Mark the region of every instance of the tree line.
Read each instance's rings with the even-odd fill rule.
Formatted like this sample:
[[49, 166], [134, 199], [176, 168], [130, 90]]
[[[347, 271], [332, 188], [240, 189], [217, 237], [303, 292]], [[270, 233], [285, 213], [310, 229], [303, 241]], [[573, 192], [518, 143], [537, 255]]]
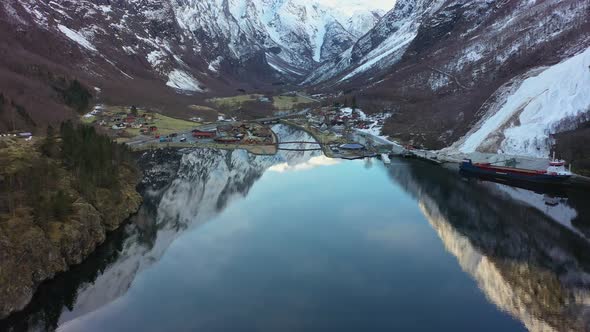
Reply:
[[[136, 169], [131, 152], [126, 146], [114, 142], [108, 137], [96, 132], [93, 127], [75, 124], [69, 121], [62, 124], [58, 133], [50, 126], [47, 130], [47, 135], [37, 147], [38, 151], [27, 163], [15, 170], [9, 172], [11, 160], [5, 154], [0, 154], [0, 165], [4, 171], [0, 171], [0, 213], [14, 216], [18, 208], [30, 208], [35, 221], [42, 222], [53, 220], [62, 220], [72, 212], [74, 200], [81, 196], [88, 202], [96, 203], [96, 191], [100, 188], [108, 189], [115, 196], [121, 194], [121, 171], [124, 166], [132, 171]], [[135, 174], [131, 171], [125, 174]]]

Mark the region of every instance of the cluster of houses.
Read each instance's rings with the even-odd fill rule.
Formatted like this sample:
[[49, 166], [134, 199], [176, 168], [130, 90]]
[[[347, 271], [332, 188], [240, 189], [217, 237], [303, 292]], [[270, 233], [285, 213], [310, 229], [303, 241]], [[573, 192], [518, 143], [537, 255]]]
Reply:
[[100, 115], [104, 110], [104, 107], [101, 105], [96, 105], [91, 112], [84, 115], [85, 118], [89, 118]]
[[337, 109], [331, 108], [323, 108], [307, 114], [307, 121], [312, 125], [318, 128], [322, 131], [330, 130], [339, 133], [343, 132], [346, 128], [367, 129], [371, 126], [383, 126], [386, 118], [374, 119], [369, 119], [362, 111], [349, 108]]
[[238, 123], [236, 124], [225, 124], [217, 126], [216, 131], [207, 131], [196, 129], [192, 131], [193, 137], [197, 139], [213, 139], [215, 142], [227, 144], [234, 144], [238, 143], [243, 144], [272, 144], [274, 140], [273, 138], [273, 134], [270, 128], [253, 123]]
[[228, 142], [235, 143], [239, 142], [243, 144], [250, 144], [273, 143], [273, 133], [269, 128], [255, 123], [238, 123], [236, 124], [231, 124], [221, 125], [217, 127], [217, 136], [215, 140], [223, 143]]
[[0, 134], [0, 137], [7, 137], [19, 138], [28, 140], [32, 139], [33, 135], [31, 132], [22, 132], [18, 133], [14, 133]]
[[146, 134], [150, 133], [157, 132], [157, 127], [149, 125], [153, 123], [153, 116], [149, 114], [145, 113], [140, 116], [135, 116], [131, 114], [124, 112], [119, 112], [110, 117], [101, 120], [99, 123], [102, 126], [110, 126], [114, 130], [121, 130], [129, 128], [140, 129], [141, 134]]

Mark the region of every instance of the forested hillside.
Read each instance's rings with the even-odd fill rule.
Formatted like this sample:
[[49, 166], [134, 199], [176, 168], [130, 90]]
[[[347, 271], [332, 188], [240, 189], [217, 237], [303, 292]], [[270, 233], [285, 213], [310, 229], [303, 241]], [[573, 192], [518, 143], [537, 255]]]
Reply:
[[116, 229], [128, 216], [136, 211], [142, 199], [135, 190], [140, 175], [128, 149], [95, 132], [94, 128], [74, 125], [70, 122], [65, 122], [57, 134], [50, 126], [46, 138], [35, 140], [4, 138], [0, 141], [0, 317], [23, 307], [29, 300], [38, 284], [58, 272], [67, 270], [69, 265], [80, 263], [85, 258], [104, 240], [107, 232]]

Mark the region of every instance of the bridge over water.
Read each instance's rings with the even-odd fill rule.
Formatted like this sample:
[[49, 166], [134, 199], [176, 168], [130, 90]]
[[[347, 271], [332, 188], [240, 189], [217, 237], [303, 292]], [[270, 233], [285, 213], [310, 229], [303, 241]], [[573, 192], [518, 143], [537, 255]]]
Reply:
[[280, 145], [293, 144], [302, 144], [319, 145], [326, 145], [315, 141], [288, 141], [286, 142], [279, 142], [276, 144]]
[[[323, 144], [316, 141], [287, 141], [285, 142], [277, 142], [277, 144], [278, 150], [285, 151], [321, 151], [324, 149], [321, 147], [328, 144]], [[319, 147], [315, 148], [283, 148], [279, 146], [284, 145], [292, 145], [290, 144], [311, 145], [316, 145]]]

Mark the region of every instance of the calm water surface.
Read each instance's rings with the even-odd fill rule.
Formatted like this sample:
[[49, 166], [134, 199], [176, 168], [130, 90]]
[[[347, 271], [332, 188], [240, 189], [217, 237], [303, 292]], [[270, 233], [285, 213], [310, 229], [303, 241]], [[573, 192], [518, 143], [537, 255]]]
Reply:
[[[558, 205], [547, 205], [544, 195], [491, 183], [468, 181], [451, 172], [422, 163], [396, 160], [387, 168], [379, 160], [339, 161], [308, 153], [292, 153], [271, 157], [252, 157], [245, 153], [202, 150], [183, 155], [182, 159], [162, 166], [145, 185], [146, 203], [137, 217], [125, 228], [112, 235], [107, 243], [85, 263], [43, 285], [28, 309], [0, 323], [0, 329], [14, 330], [107, 331], [462, 331], [588, 330], [590, 294], [590, 247], [587, 240], [588, 222], [584, 209], [574, 205], [585, 197], [561, 198]], [[173, 175], [169, 182], [162, 180], [166, 171]]]

